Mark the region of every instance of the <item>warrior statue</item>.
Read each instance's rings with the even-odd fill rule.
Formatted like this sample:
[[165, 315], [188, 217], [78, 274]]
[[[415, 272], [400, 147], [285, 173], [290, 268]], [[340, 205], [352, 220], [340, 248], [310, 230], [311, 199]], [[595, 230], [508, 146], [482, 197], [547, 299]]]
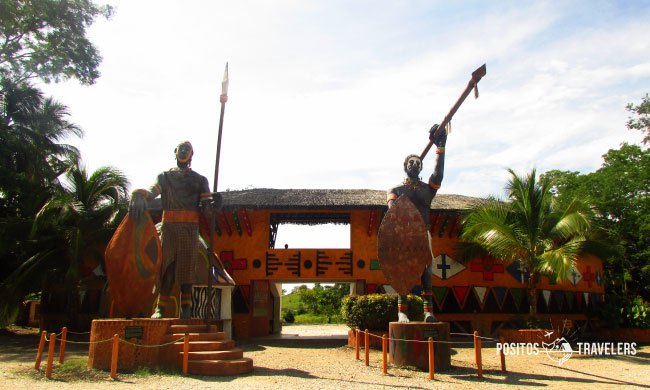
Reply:
[[[436, 132], [438, 125], [434, 125], [430, 131], [430, 140], [437, 146], [434, 170], [427, 183], [423, 182], [419, 176], [422, 169], [422, 161], [419, 155], [408, 155], [404, 162], [404, 170], [407, 176], [402, 184], [391, 189], [387, 192], [388, 207], [391, 208], [400, 196], [405, 194], [419, 212], [427, 229], [429, 247], [427, 264], [421, 277], [422, 289], [424, 304], [424, 322], [435, 322], [432, 303], [432, 267], [433, 255], [431, 249], [431, 242], [429, 218], [431, 203], [440, 187], [443, 179], [445, 146], [447, 135], [447, 131]], [[409, 322], [407, 314], [407, 303], [405, 295], [400, 294], [398, 301], [398, 322]]]
[[176, 158], [177, 167], [169, 170], [158, 175], [156, 182], [149, 190], [139, 189], [133, 192], [129, 209], [130, 218], [141, 218], [148, 202], [161, 195], [163, 212], [161, 234], [162, 253], [163, 263], [161, 269], [160, 293], [155, 311], [151, 318], [162, 318], [174, 283], [180, 285], [181, 296], [180, 301], [181, 305], [180, 318], [188, 320], [191, 316], [193, 270], [198, 259], [199, 223], [200, 213], [210, 214], [213, 208], [212, 197], [207, 178], [190, 169], [193, 153], [191, 142], [185, 141], [179, 144], [174, 151]]

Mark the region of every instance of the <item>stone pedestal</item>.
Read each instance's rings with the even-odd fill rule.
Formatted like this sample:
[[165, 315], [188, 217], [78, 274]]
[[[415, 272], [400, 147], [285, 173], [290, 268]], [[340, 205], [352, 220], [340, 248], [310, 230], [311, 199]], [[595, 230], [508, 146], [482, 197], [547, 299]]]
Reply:
[[393, 364], [399, 366], [413, 366], [428, 371], [428, 343], [421, 341], [427, 341], [429, 337], [433, 337], [434, 341], [444, 341], [444, 343], [434, 343], [434, 358], [435, 372], [450, 368], [451, 364], [449, 338], [450, 340], [450, 330], [449, 323], [443, 322], [428, 323], [424, 322], [413, 322], [407, 323], [391, 322], [389, 325], [389, 335], [390, 339], [389, 348], [389, 361]]

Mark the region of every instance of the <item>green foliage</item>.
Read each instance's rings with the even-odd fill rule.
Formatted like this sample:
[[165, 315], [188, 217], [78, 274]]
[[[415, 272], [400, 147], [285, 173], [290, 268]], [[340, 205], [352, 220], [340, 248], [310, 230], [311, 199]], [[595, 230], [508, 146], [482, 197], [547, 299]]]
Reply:
[[301, 304], [306, 310], [307, 314], [321, 315], [325, 317], [327, 323], [331, 323], [340, 311], [342, 298], [349, 293], [349, 284], [336, 284], [333, 286], [328, 286], [324, 287], [317, 283], [313, 289], [298, 289], [297, 291]]
[[637, 296], [624, 307], [620, 309], [623, 324], [636, 328], [650, 328], [650, 303]]
[[551, 181], [546, 177], [541, 177], [538, 182], [535, 170], [524, 176], [519, 176], [509, 168], [511, 178], [506, 185], [508, 201], [488, 200], [472, 208], [463, 221], [460, 250], [460, 259], [467, 260], [479, 254], [486, 254], [499, 261], [520, 263], [522, 269], [530, 273], [528, 287], [531, 305], [529, 313], [532, 317], [536, 316], [536, 297], [535, 290], [541, 274], [556, 274], [558, 280], [562, 280], [574, 267], [578, 256], [589, 249], [596, 252], [599, 248], [595, 243], [591, 209], [587, 205], [575, 198], [562, 204], [554, 200]]
[[100, 6], [96, 5], [90, 0], [55, 0], [21, 1], [1, 0], [0, 5], [0, 76], [23, 81], [37, 76], [46, 82], [75, 78], [83, 84], [92, 84], [100, 76], [98, 69], [101, 57], [95, 47], [86, 36], [86, 30], [99, 17], [109, 18], [114, 10], [108, 5]]
[[650, 98], [648, 94], [646, 94], [641, 103], [637, 105], [630, 103], [626, 106], [627, 111], [634, 113], [636, 117], [629, 118], [626, 124], [628, 129], [641, 131], [645, 133], [643, 143], [647, 145], [650, 141]]
[[[352, 329], [356, 328], [374, 330], [388, 330], [389, 323], [398, 321], [398, 294], [370, 294], [368, 295], [350, 296], [344, 297], [341, 309], [341, 314], [345, 323]], [[420, 297], [413, 295], [407, 295], [408, 318], [413, 321], [423, 321], [423, 302]]]
[[282, 318], [285, 323], [294, 323], [295, 321], [295, 314], [293, 310], [289, 309], [288, 309], [282, 313]]
[[595, 172], [584, 174], [562, 171], [551, 171], [544, 175], [558, 184], [554, 188], [557, 202], [564, 203], [578, 195], [593, 204], [595, 211], [595, 219], [598, 225], [602, 227], [608, 241], [615, 246], [609, 255], [603, 257], [607, 291], [633, 295], [640, 295], [646, 299], [650, 299], [650, 199], [648, 190], [650, 186], [650, 151], [637, 145], [624, 144], [618, 149], [613, 149], [604, 155], [603, 165]]

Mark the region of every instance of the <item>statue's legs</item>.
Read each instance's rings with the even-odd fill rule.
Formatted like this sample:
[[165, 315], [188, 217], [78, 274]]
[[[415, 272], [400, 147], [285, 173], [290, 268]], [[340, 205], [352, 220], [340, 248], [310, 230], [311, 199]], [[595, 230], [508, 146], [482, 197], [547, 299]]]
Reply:
[[432, 287], [432, 266], [430, 265], [425, 268], [421, 278], [422, 288], [422, 297], [424, 304], [424, 322], [435, 322], [436, 320], [433, 314]]
[[398, 300], [398, 322], [403, 323], [407, 323], [409, 322], [408, 315], [408, 309], [407, 296], [405, 295], [399, 295]]
[[192, 284], [181, 284], [181, 308], [180, 319], [191, 319], [192, 290]]
[[161, 284], [160, 292], [157, 305], [155, 310], [151, 318], [156, 319], [163, 318], [166, 307], [169, 301], [169, 296], [174, 283], [175, 275], [175, 262], [173, 262], [165, 270]]

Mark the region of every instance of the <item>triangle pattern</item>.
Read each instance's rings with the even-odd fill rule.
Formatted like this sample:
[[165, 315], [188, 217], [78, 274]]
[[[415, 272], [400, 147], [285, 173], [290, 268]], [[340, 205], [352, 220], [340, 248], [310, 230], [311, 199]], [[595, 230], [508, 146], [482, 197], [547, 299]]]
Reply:
[[476, 286], [473, 288], [478, 300], [478, 301], [482, 308], [484, 307], [487, 295], [488, 290], [487, 287], [480, 286]]
[[524, 296], [525, 290], [525, 289], [518, 288], [514, 289], [515, 288], [511, 289], [510, 288], [510, 293], [518, 309], [520, 309], [521, 304]]
[[556, 305], [558, 306], [559, 310], [563, 310], [562, 309], [564, 305], [564, 295], [563, 291], [555, 290], [552, 293], [553, 299]]
[[498, 305], [500, 309], [503, 309], [503, 307], [505, 300], [506, 299], [508, 290], [504, 287], [494, 287], [493, 286], [492, 291], [496, 299]]
[[443, 287], [436, 286], [432, 287], [432, 294], [437, 305], [440, 310], [442, 310], [442, 307], [448, 291], [448, 287]]
[[454, 286], [452, 288], [457, 301], [461, 309], [464, 307], [469, 291], [469, 286]]

